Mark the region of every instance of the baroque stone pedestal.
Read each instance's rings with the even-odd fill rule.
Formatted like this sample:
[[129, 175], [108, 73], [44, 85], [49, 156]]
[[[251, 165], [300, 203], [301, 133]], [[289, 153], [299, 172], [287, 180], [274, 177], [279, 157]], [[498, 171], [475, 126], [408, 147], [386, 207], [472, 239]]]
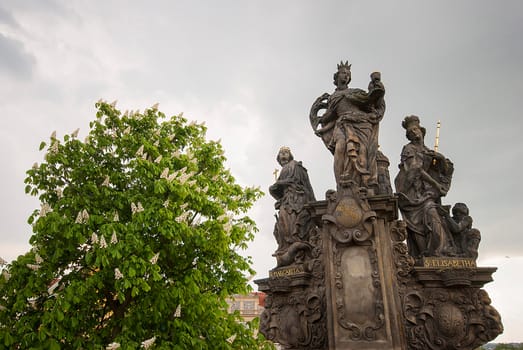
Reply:
[[266, 309], [261, 318], [260, 331], [269, 339], [280, 344], [283, 349], [303, 350], [308, 349], [342, 350], [347, 349], [377, 349], [442, 350], [473, 349], [494, 339], [503, 329], [499, 314], [491, 305], [487, 292], [480, 288], [491, 281], [496, 268], [477, 267], [474, 260], [461, 258], [425, 258], [418, 267], [410, 255], [405, 242], [407, 233], [405, 223], [397, 219], [397, 199], [393, 196], [377, 196], [366, 198], [357, 193], [354, 188], [346, 187], [337, 192], [332, 191], [327, 194], [327, 200], [310, 203], [307, 207], [314, 224], [309, 240], [310, 252], [303, 262], [272, 269], [268, 278], [256, 281], [260, 291], [267, 293]]
[[317, 203], [313, 206], [315, 210], [314, 218], [321, 221], [326, 276], [327, 324], [329, 344], [327, 349], [405, 349], [406, 345], [401, 317], [400, 299], [397, 293], [396, 270], [392, 251], [391, 226], [396, 218], [397, 212], [396, 202], [392, 196], [376, 196], [371, 199], [364, 198], [356, 187], [348, 185], [341, 188], [338, 192], [327, 194], [327, 201]]
[[448, 259], [451, 267], [441, 268], [413, 267], [408, 279], [403, 280], [404, 285], [401, 289], [401, 295], [403, 302], [403, 313], [405, 320], [408, 348], [420, 350], [429, 348], [437, 350], [450, 349], [474, 349], [492, 340], [503, 331], [500, 315], [491, 305], [491, 301], [486, 291], [480, 288], [486, 283], [492, 281], [492, 274], [497, 268], [453, 267], [452, 259]]
[[260, 332], [268, 339], [279, 344], [285, 349], [303, 350], [308, 349], [326, 349], [327, 340], [326, 325], [325, 279], [320, 236], [319, 231], [314, 228], [309, 241], [311, 246], [310, 258], [302, 263], [295, 263], [288, 266], [274, 268], [269, 273], [269, 278], [256, 280], [259, 290], [267, 294], [265, 301], [265, 309], [260, 318]]

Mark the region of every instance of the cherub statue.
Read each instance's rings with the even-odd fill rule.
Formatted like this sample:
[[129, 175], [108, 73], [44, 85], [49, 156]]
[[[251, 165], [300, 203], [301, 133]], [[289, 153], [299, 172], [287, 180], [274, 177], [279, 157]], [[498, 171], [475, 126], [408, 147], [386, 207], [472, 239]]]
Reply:
[[462, 203], [456, 203], [452, 209], [452, 218], [447, 212], [446, 218], [448, 226], [454, 237], [454, 241], [458, 251], [458, 255], [469, 258], [477, 259], [479, 243], [481, 239], [480, 231], [472, 227], [473, 220], [471, 216], [469, 216], [469, 210], [466, 204]]

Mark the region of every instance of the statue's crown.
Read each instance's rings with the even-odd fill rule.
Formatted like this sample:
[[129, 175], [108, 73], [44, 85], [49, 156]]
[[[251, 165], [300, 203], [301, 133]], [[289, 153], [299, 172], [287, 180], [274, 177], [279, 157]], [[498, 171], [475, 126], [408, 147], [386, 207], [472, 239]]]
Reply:
[[282, 151], [289, 151], [289, 152], [291, 151], [289, 147], [285, 146], [283, 146], [279, 149], [280, 153]]
[[349, 65], [347, 60], [345, 63], [342, 61], [340, 61], [340, 62], [337, 66], [338, 71], [342, 69], [342, 68], [346, 69], [350, 71], [351, 67], [351, 65], [350, 63]]
[[409, 115], [411, 116], [406, 116], [402, 122], [402, 124], [403, 128], [407, 129], [411, 126], [414, 125], [418, 125], [416, 126], [420, 127], [420, 122], [419, 117], [418, 117], [414, 115]]

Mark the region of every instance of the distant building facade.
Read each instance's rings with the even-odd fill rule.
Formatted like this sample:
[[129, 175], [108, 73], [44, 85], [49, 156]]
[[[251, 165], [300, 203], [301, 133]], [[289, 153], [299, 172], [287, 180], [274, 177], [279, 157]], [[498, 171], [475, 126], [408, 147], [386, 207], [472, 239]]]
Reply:
[[249, 322], [255, 318], [260, 316], [264, 309], [265, 293], [261, 292], [252, 292], [246, 295], [235, 294], [229, 299], [227, 301], [229, 305], [228, 311], [231, 313], [238, 310], [240, 315], [245, 322]]

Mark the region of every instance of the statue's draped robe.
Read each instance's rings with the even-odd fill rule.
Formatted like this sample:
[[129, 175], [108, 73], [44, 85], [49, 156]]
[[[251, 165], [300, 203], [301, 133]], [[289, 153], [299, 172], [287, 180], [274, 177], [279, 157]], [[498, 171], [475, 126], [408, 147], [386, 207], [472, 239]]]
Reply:
[[293, 160], [283, 166], [277, 181], [269, 189], [271, 194], [277, 201], [277, 208], [280, 208], [275, 230], [275, 234], [278, 244], [278, 248], [277, 253], [283, 253], [292, 243], [304, 240], [307, 235], [310, 223], [310, 218], [308, 212], [304, 208], [305, 204], [315, 200], [313, 190], [306, 170], [300, 162]]
[[[361, 187], [377, 186], [378, 180], [376, 159], [378, 150], [378, 143], [379, 123], [383, 117], [385, 106], [383, 98], [384, 90], [379, 88], [368, 93], [360, 89], [348, 89], [336, 90], [329, 98], [327, 102], [328, 107], [326, 115], [332, 114], [335, 119], [333, 123], [332, 135], [326, 135], [327, 146], [335, 156], [335, 175], [338, 183], [342, 176], [346, 176]], [[343, 147], [343, 155], [335, 152], [336, 147]], [[323, 129], [328, 129], [328, 125], [323, 125]], [[336, 157], [341, 157], [344, 159], [336, 159]]]
[[454, 244], [445, 220], [440, 213], [441, 207], [440, 199], [442, 195], [432, 184], [422, 178], [420, 173], [423, 169], [434, 179], [449, 190], [451, 172], [445, 169], [445, 163], [434, 164], [428, 148], [426, 146], [409, 143], [402, 150], [401, 157], [400, 170], [395, 180], [395, 184], [399, 199], [399, 206], [404, 220], [407, 224], [409, 253], [414, 257], [429, 256], [445, 256], [453, 254]]

